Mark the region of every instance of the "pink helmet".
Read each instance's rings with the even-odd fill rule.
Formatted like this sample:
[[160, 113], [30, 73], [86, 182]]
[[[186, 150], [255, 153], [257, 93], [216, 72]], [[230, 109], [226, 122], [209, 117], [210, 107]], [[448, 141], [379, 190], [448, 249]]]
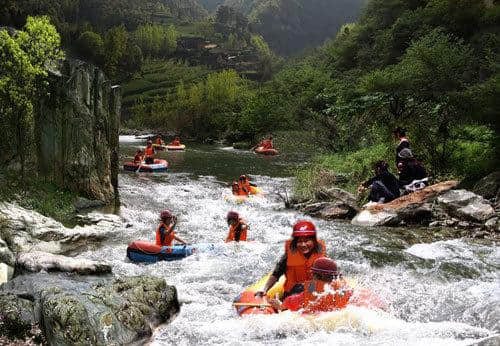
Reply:
[[227, 217], [225, 217], [229, 220], [231, 219], [235, 220], [238, 220], [239, 218], [239, 214], [237, 212], [233, 211], [230, 211], [227, 213]]
[[335, 261], [329, 258], [325, 257], [322, 257], [315, 260], [311, 268], [311, 273], [330, 275], [338, 275], [338, 270], [337, 265]]
[[173, 217], [172, 213], [168, 210], [163, 210], [160, 214], [160, 218], [163, 219], [171, 218]]

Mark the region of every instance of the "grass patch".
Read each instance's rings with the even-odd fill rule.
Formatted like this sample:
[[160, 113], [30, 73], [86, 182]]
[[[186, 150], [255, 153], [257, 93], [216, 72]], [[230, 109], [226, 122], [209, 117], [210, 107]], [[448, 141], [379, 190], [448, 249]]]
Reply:
[[69, 223], [74, 213], [74, 203], [78, 197], [77, 193], [59, 187], [55, 184], [28, 172], [27, 172], [24, 184], [19, 180], [19, 171], [5, 170], [0, 170], [0, 183], [3, 187], [0, 190], [0, 201], [11, 202], [15, 202], [23, 208], [34, 210], [46, 216], [67, 224]]
[[389, 146], [380, 144], [354, 152], [345, 153], [323, 154], [318, 156], [314, 159], [313, 163], [296, 172], [296, 181], [294, 187], [294, 196], [298, 199], [309, 199], [314, 197], [316, 191], [322, 187], [335, 185], [354, 193], [358, 185], [369, 178], [373, 175], [373, 163], [379, 160], [385, 160], [392, 163], [394, 159], [394, 153]]

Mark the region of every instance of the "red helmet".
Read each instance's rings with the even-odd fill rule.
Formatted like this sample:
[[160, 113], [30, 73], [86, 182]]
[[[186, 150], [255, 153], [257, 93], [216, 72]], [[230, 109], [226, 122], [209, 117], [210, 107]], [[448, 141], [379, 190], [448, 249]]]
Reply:
[[309, 221], [301, 220], [300, 220], [293, 226], [293, 230], [292, 237], [309, 236], [316, 236], [316, 229], [313, 223]]
[[311, 268], [312, 273], [328, 275], [338, 275], [338, 270], [337, 265], [335, 261], [329, 258], [325, 257], [322, 257], [315, 260]]
[[229, 220], [231, 219], [235, 220], [238, 220], [239, 218], [239, 214], [237, 212], [233, 211], [230, 211], [227, 213], [227, 217], [225, 217]]
[[171, 218], [173, 217], [172, 213], [168, 210], [163, 210], [160, 214], [160, 218], [163, 219]]

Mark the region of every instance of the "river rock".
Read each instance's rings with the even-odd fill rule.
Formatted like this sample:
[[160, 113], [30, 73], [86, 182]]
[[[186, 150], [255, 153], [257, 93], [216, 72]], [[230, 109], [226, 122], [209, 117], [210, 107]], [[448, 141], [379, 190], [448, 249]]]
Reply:
[[94, 225], [88, 226], [77, 226], [73, 228], [67, 228], [60, 223], [37, 212], [25, 209], [15, 204], [1, 202], [0, 205], [0, 215], [5, 221], [0, 226], [0, 235], [9, 246], [10, 250], [14, 252], [26, 252], [39, 251], [57, 254], [65, 254], [82, 248], [86, 248], [89, 244], [98, 243], [109, 238], [118, 232], [122, 225], [116, 218], [102, 220]]
[[35, 252], [22, 253], [17, 256], [17, 265], [21, 268], [31, 272], [48, 271], [53, 271], [72, 272], [83, 275], [102, 274], [111, 273], [111, 267], [109, 264], [102, 262], [79, 258], [73, 258], [61, 255], [56, 255], [38, 251], [33, 251]]
[[495, 212], [492, 206], [482, 197], [466, 190], [452, 190], [444, 194], [437, 199], [439, 205], [445, 209], [449, 214], [460, 218], [475, 221], [485, 221], [494, 216], [495, 216]]
[[69, 277], [64, 274], [38, 274], [19, 276], [0, 287], [0, 320], [10, 313], [10, 319], [17, 321], [17, 326], [13, 323], [12, 328], [23, 326], [25, 330], [30, 325], [39, 325], [43, 331], [49, 345], [117, 345], [139, 342], [152, 335], [153, 328], [166, 321], [180, 310], [175, 287], [167, 285], [164, 279], [149, 276], [122, 278], [111, 281], [87, 276], [84, 281], [77, 277]]
[[98, 200], [90, 200], [86, 198], [82, 197], [78, 197], [74, 204], [76, 211], [79, 211], [87, 209], [96, 208], [104, 206], [106, 204], [102, 201]]
[[15, 255], [12, 252], [9, 248], [7, 244], [4, 240], [0, 238], [0, 262], [6, 263], [7, 265], [14, 266], [16, 261]]
[[384, 204], [373, 204], [365, 208], [352, 219], [351, 223], [360, 226], [390, 226], [397, 225], [401, 223], [427, 223], [431, 218], [433, 213], [432, 202], [438, 195], [455, 187], [459, 183], [456, 181], [447, 181], [432, 185], [427, 187], [419, 191], [406, 195]]
[[495, 198], [500, 191], [500, 171], [496, 171], [488, 175], [477, 182], [474, 187], [472, 191], [477, 194], [487, 199], [491, 199]]
[[493, 230], [497, 232], [500, 232], [500, 220], [498, 217], [494, 217], [490, 219], [485, 223], [485, 227], [489, 230]]
[[319, 218], [332, 220], [333, 219], [343, 219], [350, 218], [355, 215], [358, 210], [356, 198], [350, 193], [338, 188], [333, 187], [328, 189], [322, 188], [315, 193], [315, 201], [302, 201], [302, 203], [295, 203], [294, 208], [308, 215]]
[[12, 279], [14, 272], [14, 268], [4, 263], [0, 263], [0, 285]]

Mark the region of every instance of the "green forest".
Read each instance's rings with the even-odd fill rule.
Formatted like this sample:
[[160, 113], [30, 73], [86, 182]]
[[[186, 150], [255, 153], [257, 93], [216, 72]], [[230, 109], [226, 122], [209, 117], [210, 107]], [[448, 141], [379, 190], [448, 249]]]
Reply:
[[417, 156], [435, 177], [453, 176], [474, 179], [498, 167], [499, 148], [498, 125], [500, 102], [500, 1], [454, 0], [372, 0], [368, 1], [232, 0], [150, 0], [138, 2], [131, 0], [58, 0], [49, 2], [36, 0], [7, 0], [0, 10], [0, 25], [8, 27], [0, 31], [0, 107], [2, 132], [11, 134], [9, 140], [2, 141], [3, 160], [25, 162], [32, 141], [33, 113], [38, 98], [45, 92], [48, 67], [63, 56], [91, 61], [101, 67], [112, 81], [123, 86], [123, 128], [146, 129], [175, 133], [198, 140], [219, 139], [231, 142], [253, 142], [269, 132], [292, 133], [318, 148], [314, 163], [298, 173], [297, 194], [306, 196], [327, 171], [346, 175], [351, 183], [369, 176], [372, 161], [393, 156], [392, 129], [399, 126], [407, 129]]

